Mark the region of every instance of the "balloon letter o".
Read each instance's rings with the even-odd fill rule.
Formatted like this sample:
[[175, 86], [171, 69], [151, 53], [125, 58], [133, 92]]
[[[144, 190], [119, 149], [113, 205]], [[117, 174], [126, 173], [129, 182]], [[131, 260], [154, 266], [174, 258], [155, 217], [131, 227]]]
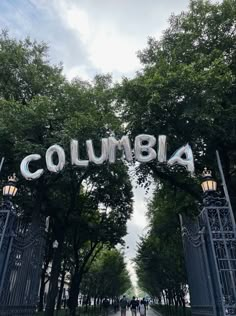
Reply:
[[[46, 156], [46, 161], [47, 169], [52, 172], [56, 173], [60, 171], [64, 168], [65, 164], [65, 154], [64, 150], [61, 146], [57, 145], [53, 145], [47, 149]], [[58, 157], [58, 161], [57, 165], [54, 164], [53, 159], [53, 155], [56, 153]]]

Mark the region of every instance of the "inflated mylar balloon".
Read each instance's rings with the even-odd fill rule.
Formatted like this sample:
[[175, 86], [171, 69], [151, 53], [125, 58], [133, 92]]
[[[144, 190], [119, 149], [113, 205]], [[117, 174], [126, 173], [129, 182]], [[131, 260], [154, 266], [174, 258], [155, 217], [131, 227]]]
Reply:
[[43, 169], [39, 169], [33, 173], [29, 171], [29, 163], [32, 161], [36, 161], [41, 159], [41, 156], [38, 154], [32, 154], [27, 156], [21, 161], [20, 168], [22, 176], [27, 180], [33, 180], [39, 178], [44, 172], [44, 170]]
[[[152, 148], [155, 144], [156, 143], [156, 139], [154, 136], [145, 134], [141, 134], [141, 135], [136, 136], [135, 141], [135, 157], [137, 161], [142, 162], [148, 162], [156, 158], [156, 151]], [[144, 142], [148, 144], [143, 144]], [[145, 156], [144, 154], [145, 152]]]
[[116, 149], [123, 150], [124, 150], [125, 157], [127, 161], [132, 161], [132, 152], [129, 138], [128, 136], [124, 136], [120, 139], [122, 140], [115, 140], [117, 139], [113, 137], [109, 137], [108, 141], [109, 149], [109, 155], [108, 153], [110, 163], [115, 163], [116, 159]]
[[[46, 161], [47, 169], [52, 172], [56, 172], [55, 173], [60, 171], [64, 168], [65, 164], [65, 154], [64, 150], [61, 146], [57, 145], [52, 145], [54, 146], [49, 147], [46, 152]], [[58, 163], [55, 165], [53, 161], [53, 155], [56, 154], [57, 154], [58, 158]]]
[[79, 145], [77, 140], [71, 140], [70, 146], [71, 152], [71, 161], [72, 165], [74, 165], [82, 167], [87, 167], [89, 163], [89, 160], [80, 160], [79, 157]]
[[[189, 172], [193, 174], [194, 172], [194, 162], [192, 150], [189, 144], [186, 144], [186, 145], [177, 150], [168, 161], [168, 164], [171, 165], [178, 164], [185, 167]], [[187, 157], [185, 159], [181, 157], [184, 155]]]
[[158, 138], [158, 161], [161, 162], [165, 162], [167, 159], [167, 151], [166, 136], [164, 135], [160, 135]]
[[99, 165], [101, 164], [108, 159], [108, 139], [106, 138], [102, 138], [102, 144], [101, 153], [100, 157], [97, 157], [94, 152], [93, 144], [92, 140], [87, 140], [86, 143], [89, 160], [89, 161], [94, 162], [94, 163]]

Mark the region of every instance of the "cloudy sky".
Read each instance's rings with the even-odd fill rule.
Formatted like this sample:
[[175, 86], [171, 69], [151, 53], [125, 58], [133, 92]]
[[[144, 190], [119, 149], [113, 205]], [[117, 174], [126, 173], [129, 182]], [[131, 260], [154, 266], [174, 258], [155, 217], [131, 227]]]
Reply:
[[[112, 73], [115, 80], [119, 80], [124, 76], [132, 77], [141, 66], [136, 56], [137, 51], [145, 48], [148, 36], [159, 38], [164, 30], [168, 25], [168, 19], [171, 13], [179, 13], [187, 8], [188, 0], [59, 0], [0, 0], [0, 27], [8, 29], [11, 35], [19, 39], [29, 36], [33, 39], [47, 42], [50, 47], [50, 62], [55, 63], [63, 62], [65, 74], [69, 80], [76, 76], [90, 81], [96, 73]], [[150, 195], [145, 197], [142, 187], [134, 190], [135, 197], [134, 214], [128, 225], [129, 234], [126, 238], [127, 245], [126, 252], [128, 258], [128, 265], [131, 272], [133, 281], [136, 279], [130, 258], [134, 257], [136, 244], [139, 235], [143, 234], [147, 225], [145, 216], [146, 200]]]

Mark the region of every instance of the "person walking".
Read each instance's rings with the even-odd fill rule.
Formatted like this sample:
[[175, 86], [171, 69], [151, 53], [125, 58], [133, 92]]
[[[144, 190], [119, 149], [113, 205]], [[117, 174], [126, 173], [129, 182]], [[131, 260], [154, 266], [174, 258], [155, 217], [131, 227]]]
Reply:
[[104, 316], [108, 316], [108, 312], [110, 304], [109, 300], [108, 300], [106, 296], [102, 303], [103, 309], [103, 314]]
[[141, 316], [145, 316], [146, 314], [146, 307], [144, 302], [143, 299], [140, 303], [139, 309], [140, 315]]
[[116, 313], [119, 309], [119, 301], [117, 297], [114, 301], [114, 313]]
[[138, 308], [137, 304], [137, 300], [136, 302], [135, 297], [134, 295], [132, 299], [130, 302], [130, 308], [132, 316], [136, 316], [137, 312], [137, 306]]
[[149, 302], [148, 298], [146, 301], [146, 310], [148, 310]]
[[121, 316], [126, 316], [127, 302], [125, 294], [122, 299], [121, 298], [120, 302]]

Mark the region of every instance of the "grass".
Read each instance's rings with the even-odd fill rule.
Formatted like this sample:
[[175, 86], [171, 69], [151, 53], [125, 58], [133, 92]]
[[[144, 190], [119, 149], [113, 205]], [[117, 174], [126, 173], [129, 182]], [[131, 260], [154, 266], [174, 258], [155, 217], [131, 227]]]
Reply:
[[178, 307], [176, 311], [176, 309], [175, 306], [159, 305], [153, 305], [152, 307], [157, 311], [163, 315], [164, 316], [191, 316], [191, 308], [187, 307], [186, 306], [185, 312], [186, 310], [186, 314], [184, 314], [184, 311], [182, 307]]

